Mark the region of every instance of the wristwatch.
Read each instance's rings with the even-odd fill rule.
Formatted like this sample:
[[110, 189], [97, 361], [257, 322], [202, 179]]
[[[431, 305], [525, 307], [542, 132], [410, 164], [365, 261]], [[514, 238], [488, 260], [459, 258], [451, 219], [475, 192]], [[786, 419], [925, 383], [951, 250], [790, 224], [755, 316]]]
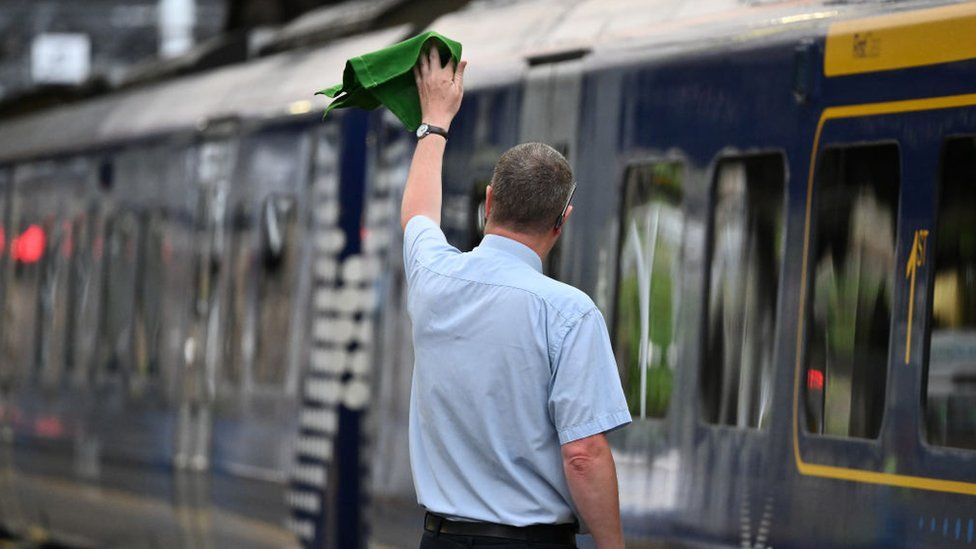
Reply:
[[442, 128], [425, 123], [423, 123], [416, 129], [416, 135], [419, 140], [425, 137], [430, 134], [436, 134], [442, 136], [446, 141], [448, 138], [448, 131]]

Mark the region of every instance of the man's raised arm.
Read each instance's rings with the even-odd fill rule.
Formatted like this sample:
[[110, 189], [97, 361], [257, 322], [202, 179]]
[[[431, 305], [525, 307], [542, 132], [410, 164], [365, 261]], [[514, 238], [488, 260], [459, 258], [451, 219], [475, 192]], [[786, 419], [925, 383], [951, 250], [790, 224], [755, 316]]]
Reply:
[[[420, 99], [423, 123], [448, 130], [452, 121], [460, 106], [463, 94], [463, 76], [467, 61], [461, 61], [456, 71], [452, 60], [443, 68], [437, 47], [431, 47], [428, 54], [422, 54], [414, 71]], [[443, 154], [447, 140], [442, 136], [433, 133], [419, 140], [413, 158], [403, 196], [401, 211], [401, 226], [405, 228], [410, 219], [418, 215], [425, 215], [439, 225], [442, 199], [441, 176]]]

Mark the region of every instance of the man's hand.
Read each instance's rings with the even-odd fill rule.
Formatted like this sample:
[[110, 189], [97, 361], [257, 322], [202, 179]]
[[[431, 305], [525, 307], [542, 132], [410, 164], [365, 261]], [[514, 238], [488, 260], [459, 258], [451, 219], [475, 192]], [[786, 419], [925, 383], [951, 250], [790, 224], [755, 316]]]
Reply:
[[463, 59], [455, 69], [453, 58], [446, 66], [442, 66], [439, 50], [435, 45], [431, 45], [428, 53], [421, 55], [414, 69], [414, 73], [419, 94], [422, 116], [422, 122], [448, 129], [460, 106], [463, 95], [463, 76], [467, 63]]

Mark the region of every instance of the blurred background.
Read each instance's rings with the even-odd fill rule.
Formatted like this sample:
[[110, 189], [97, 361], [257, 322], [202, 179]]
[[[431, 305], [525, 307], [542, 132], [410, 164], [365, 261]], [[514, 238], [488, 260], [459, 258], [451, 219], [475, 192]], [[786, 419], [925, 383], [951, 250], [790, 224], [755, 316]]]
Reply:
[[343, 549], [416, 547], [423, 526], [410, 472], [407, 427], [413, 359], [398, 207], [416, 138], [386, 109], [321, 111], [329, 101], [313, 92], [341, 81], [346, 60], [431, 29], [460, 41], [471, 64], [444, 160], [442, 227], [450, 244], [467, 251], [482, 239], [485, 194], [498, 156], [519, 142], [544, 141], [565, 154], [578, 181], [574, 215], [544, 266], [545, 274], [586, 291], [605, 318], [634, 424], [611, 434], [627, 547], [907, 547], [959, 545], [976, 542], [976, 71], [976, 1], [933, 0], [0, 0], [0, 542], [59, 547], [297, 547]]
[[440, 15], [463, 6], [468, 0], [358, 0], [354, 2], [338, 0], [154, 0], [1, 0], [0, 11], [0, 117], [8, 117], [126, 87], [239, 62], [273, 51], [316, 44], [351, 34], [408, 23], [421, 29]]

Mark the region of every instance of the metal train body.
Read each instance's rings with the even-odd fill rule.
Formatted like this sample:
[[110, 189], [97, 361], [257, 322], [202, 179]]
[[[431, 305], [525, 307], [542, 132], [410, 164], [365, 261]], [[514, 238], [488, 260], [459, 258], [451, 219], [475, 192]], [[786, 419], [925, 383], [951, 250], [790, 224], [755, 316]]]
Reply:
[[[611, 436], [618, 468], [625, 533], [630, 547], [669, 543], [712, 546], [963, 546], [974, 541], [976, 462], [966, 437], [936, 441], [930, 408], [939, 402], [968, 403], [966, 357], [948, 374], [929, 360], [930, 349], [970, 353], [968, 334], [933, 329], [941, 188], [951, 147], [965, 175], [976, 123], [976, 52], [955, 38], [976, 33], [973, 4], [690, 3], [648, 7], [645, 2], [480, 2], [431, 26], [462, 41], [471, 64], [466, 93], [445, 157], [443, 227], [452, 244], [467, 250], [480, 240], [479, 207], [497, 155], [518, 142], [543, 139], [566, 153], [579, 180], [575, 212], [546, 269], [592, 296], [607, 318], [635, 422]], [[319, 84], [338, 78], [342, 59], [402, 38], [405, 29], [393, 29], [305, 52], [289, 53], [8, 123], [0, 131], [6, 253], [0, 258], [3, 312], [1, 524], [17, 533], [39, 528], [60, 538], [102, 545], [414, 547], [420, 531], [407, 454], [406, 422], [412, 362], [396, 208], [415, 140], [386, 113], [343, 113], [322, 123], [302, 99]], [[838, 331], [845, 306], [872, 313]], [[856, 290], [837, 281], [856, 264]]]

